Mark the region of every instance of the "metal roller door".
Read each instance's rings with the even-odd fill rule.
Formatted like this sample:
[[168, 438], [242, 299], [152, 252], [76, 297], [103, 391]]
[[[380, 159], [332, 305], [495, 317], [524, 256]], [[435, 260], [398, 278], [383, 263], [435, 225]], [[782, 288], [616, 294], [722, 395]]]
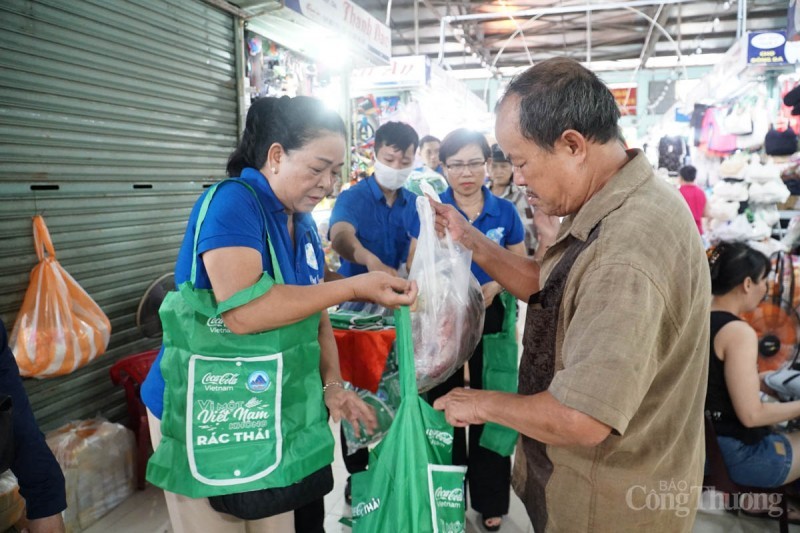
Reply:
[[112, 336], [108, 352], [71, 376], [25, 382], [40, 424], [45, 431], [70, 420], [101, 415], [117, 421], [125, 416], [124, 394], [110, 383], [108, 367], [120, 357], [157, 346], [158, 340], [144, 339], [134, 324], [139, 298], [156, 277], [172, 270], [189, 212], [204, 185], [222, 178], [226, 160], [237, 138], [237, 110], [234, 41], [234, 21], [230, 15], [197, 0], [3, 0], [0, 4], [0, 246], [0, 315], [10, 330], [36, 262], [31, 231], [31, 215], [43, 214], [52, 236], [58, 260], [100, 305], [112, 322]]

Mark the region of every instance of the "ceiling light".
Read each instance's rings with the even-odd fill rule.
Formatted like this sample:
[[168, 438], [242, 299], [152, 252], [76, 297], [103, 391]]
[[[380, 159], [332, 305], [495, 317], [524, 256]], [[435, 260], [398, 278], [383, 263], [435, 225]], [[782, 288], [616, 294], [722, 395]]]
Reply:
[[718, 30], [720, 26], [720, 21], [719, 17], [715, 17], [713, 21], [713, 28], [716, 30]]
[[465, 48], [466, 53], [468, 54], [472, 53], [472, 48], [468, 45], [466, 45]]
[[727, 1], [723, 2], [723, 8], [724, 10], [728, 10], [730, 7], [730, 2], [726, 0]]
[[702, 54], [702, 49], [701, 47], [697, 47], [696, 51], [695, 49], [695, 54], [699, 55]]

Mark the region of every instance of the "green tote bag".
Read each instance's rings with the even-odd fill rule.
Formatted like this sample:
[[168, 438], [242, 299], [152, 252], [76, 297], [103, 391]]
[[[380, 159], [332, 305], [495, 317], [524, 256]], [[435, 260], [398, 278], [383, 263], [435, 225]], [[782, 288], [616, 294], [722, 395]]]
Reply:
[[[518, 391], [518, 346], [515, 333], [516, 321], [516, 298], [504, 290], [499, 296], [503, 304], [505, 311], [502, 330], [498, 333], [483, 335], [483, 369], [482, 376], [484, 389], [515, 393]], [[518, 437], [518, 432], [504, 426], [489, 422], [485, 424], [479, 445], [503, 456], [509, 456], [513, 453]]]
[[353, 532], [358, 533], [370, 533], [396, 531], [419, 533], [460, 533], [465, 531], [465, 508], [464, 487], [465, 467], [451, 466], [453, 429], [446, 421], [443, 413], [436, 411], [418, 395], [415, 374], [410, 315], [408, 307], [402, 307], [395, 315], [397, 335], [397, 350], [400, 373], [402, 400], [394, 421], [382, 442], [370, 453], [369, 470], [352, 476], [353, 498]]
[[238, 335], [229, 331], [220, 317], [225, 312], [260, 297], [276, 282], [280, 284], [283, 280], [271, 241], [266, 234], [275, 276], [274, 282], [266, 272], [258, 282], [218, 304], [211, 290], [195, 289], [198, 236], [210, 202], [218, 187], [237, 182], [256, 194], [246, 183], [238, 180], [227, 180], [210, 188], [201, 206], [194, 238], [194, 256], [191, 279], [167, 295], [160, 309], [163, 331], [164, 352], [160, 366], [165, 382], [164, 405], [161, 423], [162, 441], [148, 463], [146, 479], [162, 489], [194, 498], [231, 494], [256, 490], [289, 486], [332, 463], [334, 441], [328, 425], [319, 370], [320, 348], [317, 340], [319, 320], [318, 313], [292, 325], [256, 334]]

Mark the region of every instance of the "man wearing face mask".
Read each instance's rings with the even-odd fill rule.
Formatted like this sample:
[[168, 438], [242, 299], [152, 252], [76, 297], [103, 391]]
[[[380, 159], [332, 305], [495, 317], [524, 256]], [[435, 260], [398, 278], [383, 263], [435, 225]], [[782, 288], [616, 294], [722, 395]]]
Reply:
[[329, 237], [333, 248], [341, 257], [341, 266], [337, 272], [347, 277], [371, 271], [380, 270], [396, 275], [400, 265], [406, 262], [410, 243], [409, 228], [418, 223], [414, 194], [403, 187], [413, 169], [414, 155], [419, 142], [417, 133], [411, 126], [398, 122], [387, 122], [375, 132], [375, 153], [374, 174], [339, 195], [334, 206], [330, 221]]
[[[375, 150], [374, 174], [343, 192], [338, 196], [331, 215], [329, 237], [332, 247], [341, 256], [341, 265], [337, 273], [346, 277], [354, 276], [368, 271], [381, 270], [396, 275], [398, 269], [407, 259], [411, 239], [410, 230], [419, 225], [416, 207], [416, 194], [403, 187], [412, 171], [419, 138], [412, 126], [398, 122], [388, 122], [375, 131]], [[342, 432], [341, 441], [344, 461], [348, 472], [352, 474], [366, 470], [368, 463], [368, 451], [365, 447], [348, 455], [346, 440]], [[347, 503], [351, 501], [349, 476], [344, 493]]]

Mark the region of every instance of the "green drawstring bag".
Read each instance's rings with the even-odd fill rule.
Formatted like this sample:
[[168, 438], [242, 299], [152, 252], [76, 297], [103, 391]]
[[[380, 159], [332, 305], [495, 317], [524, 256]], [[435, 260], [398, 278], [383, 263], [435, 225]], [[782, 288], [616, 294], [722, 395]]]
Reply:
[[443, 413], [436, 411], [418, 395], [416, 381], [409, 309], [403, 306], [395, 315], [402, 401], [388, 433], [377, 447], [370, 452], [369, 470], [352, 476], [353, 533], [370, 533], [386, 531], [398, 531], [420, 533], [459, 533], [465, 531], [465, 513], [464, 480], [466, 468], [452, 465], [453, 428], [446, 421]]
[[[499, 296], [505, 310], [502, 330], [498, 333], [483, 335], [483, 371], [482, 376], [484, 389], [515, 393], [518, 391], [518, 345], [516, 339], [516, 298], [504, 290]], [[518, 433], [510, 428], [489, 422], [485, 424], [480, 440], [480, 445], [503, 456], [509, 456], [513, 453], [518, 437]]]
[[200, 208], [194, 242], [194, 256], [191, 279], [167, 295], [159, 311], [163, 326], [164, 352], [160, 367], [165, 381], [164, 404], [161, 426], [163, 437], [147, 466], [147, 480], [165, 490], [194, 498], [217, 496], [290, 487], [333, 463], [334, 440], [328, 425], [319, 369], [318, 314], [282, 328], [253, 334], [239, 335], [228, 330], [220, 316], [226, 311], [249, 302], [267, 292], [274, 283], [284, 283], [270, 239], [266, 236], [276, 280], [265, 273], [257, 283], [237, 293], [224, 302], [217, 303], [211, 290], [195, 288], [198, 236], [211, 200], [218, 187], [236, 183], [256, 194], [245, 182], [227, 179], [209, 190]]

